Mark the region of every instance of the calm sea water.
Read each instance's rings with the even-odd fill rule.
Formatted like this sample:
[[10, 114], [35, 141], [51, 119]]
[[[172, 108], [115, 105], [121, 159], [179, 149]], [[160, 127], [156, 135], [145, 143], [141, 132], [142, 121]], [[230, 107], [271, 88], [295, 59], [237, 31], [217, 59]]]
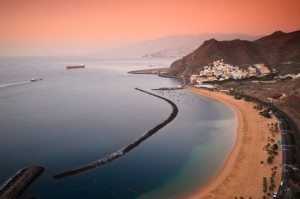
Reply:
[[[219, 170], [234, 144], [236, 136], [236, 121], [234, 112], [228, 107], [216, 101], [203, 97], [198, 96], [183, 90], [171, 91], [150, 91], [154, 88], [176, 86], [180, 83], [172, 79], [162, 78], [152, 75], [129, 75], [127, 71], [137, 69], [144, 69], [151, 65], [159, 67], [168, 67], [173, 60], [149, 59], [105, 60], [92, 58], [52, 57], [34, 57], [20, 58], [12, 57], [10, 58], [0, 58], [0, 154], [1, 161], [0, 174], [0, 182], [4, 182], [16, 172], [22, 168], [30, 165], [42, 165], [47, 169], [24, 194], [23, 198], [33, 195], [40, 199], [64, 198], [171, 198], [182, 197], [203, 185]], [[179, 113], [176, 119], [132, 151], [116, 161], [96, 169], [81, 174], [58, 180], [51, 179], [54, 174], [98, 160], [124, 147], [156, 125], [167, 118], [171, 112], [171, 106], [162, 100], [135, 90], [136, 87], [167, 97], [177, 104]], [[64, 66], [74, 64], [86, 64], [86, 69], [66, 70]], [[44, 79], [36, 82], [27, 82], [33, 77]]]

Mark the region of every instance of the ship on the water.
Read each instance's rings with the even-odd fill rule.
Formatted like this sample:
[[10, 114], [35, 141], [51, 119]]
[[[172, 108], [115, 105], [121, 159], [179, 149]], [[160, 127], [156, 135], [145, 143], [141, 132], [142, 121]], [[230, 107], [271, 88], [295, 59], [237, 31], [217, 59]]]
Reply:
[[66, 66], [66, 69], [74, 69], [85, 68], [85, 65], [69, 65], [71, 66]]

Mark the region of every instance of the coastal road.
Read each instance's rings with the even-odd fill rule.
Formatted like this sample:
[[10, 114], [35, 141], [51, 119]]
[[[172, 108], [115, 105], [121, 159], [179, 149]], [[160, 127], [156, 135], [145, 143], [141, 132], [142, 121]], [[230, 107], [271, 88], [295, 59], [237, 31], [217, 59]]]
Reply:
[[279, 188], [277, 198], [280, 199], [290, 199], [295, 198], [295, 194], [300, 191], [299, 187], [297, 187], [290, 183], [291, 179], [289, 178], [288, 169], [295, 169], [293, 166], [288, 164], [287, 158], [289, 155], [289, 153], [293, 153], [295, 149], [295, 145], [288, 145], [287, 141], [286, 136], [291, 133], [286, 127], [280, 119], [278, 119], [279, 128], [282, 138], [282, 175], [281, 184]]

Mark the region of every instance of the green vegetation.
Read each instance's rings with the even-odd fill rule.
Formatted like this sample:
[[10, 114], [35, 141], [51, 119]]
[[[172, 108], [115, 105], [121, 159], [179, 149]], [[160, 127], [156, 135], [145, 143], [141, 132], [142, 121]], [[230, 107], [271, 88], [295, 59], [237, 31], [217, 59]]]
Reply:
[[[271, 123], [271, 127], [269, 129], [270, 131], [274, 133], [278, 133], [279, 131], [278, 123], [273, 124], [275, 123]], [[270, 126], [269, 124], [267, 125]]]
[[240, 95], [236, 95], [235, 94], [234, 99], [239, 100], [243, 99], [242, 98]]
[[273, 166], [275, 167], [271, 168], [272, 174], [270, 175], [274, 178], [276, 174], [277, 166]]
[[257, 110], [262, 110], [264, 108], [259, 104], [253, 107], [253, 108]]
[[[233, 198], [235, 199], [245, 199], [243, 196], [238, 197], [240, 198], [236, 197]], [[252, 197], [249, 197], [249, 199], [252, 199]]]
[[267, 183], [267, 178], [265, 177], [263, 177], [263, 187], [264, 197], [267, 192], [267, 186], [268, 188]]
[[[275, 156], [278, 155], [278, 151], [277, 151], [279, 148], [277, 144], [273, 144], [272, 147], [269, 142], [267, 143], [268, 144], [264, 146], [263, 150], [267, 151], [267, 152], [269, 156], [267, 160], [268, 165], [269, 164], [272, 164], [274, 161]], [[269, 141], [273, 142], [273, 143], [275, 142], [274, 139], [270, 139], [270, 138], [269, 136], [268, 141]], [[263, 162], [262, 160], [261, 162]]]
[[266, 118], [271, 118], [272, 117], [269, 112], [268, 110], [264, 110], [258, 113]]
[[[254, 97], [245, 95], [246, 94], [235, 92], [237, 91], [231, 91], [229, 94], [233, 96], [237, 96], [237, 98], [242, 99], [247, 99], [247, 101], [251, 101], [257, 104], [253, 108], [261, 111], [260, 114], [265, 117], [270, 118], [270, 112], [276, 116], [279, 121], [279, 123], [269, 125], [273, 137], [282, 130], [282, 138], [283, 144], [289, 146], [287, 149], [287, 155], [285, 164], [292, 165], [292, 167], [287, 167], [289, 179], [291, 179], [294, 183], [296, 185], [300, 186], [300, 135], [296, 126], [293, 120], [287, 115], [273, 104], [266, 102]], [[263, 148], [268, 152], [270, 159], [276, 155], [277, 155], [277, 151], [275, 150], [276, 146], [271, 148], [269, 142], [268, 145]]]
[[271, 193], [274, 189], [275, 187], [275, 184], [274, 177], [270, 177], [270, 184], [269, 189]]
[[264, 196], [261, 198], [266, 198], [266, 199], [270, 197], [274, 191], [275, 187], [276, 187], [274, 178], [275, 178], [277, 167], [278, 166], [275, 166], [271, 168], [272, 173], [270, 178], [269, 179], [269, 184], [267, 178], [265, 177], [263, 177], [263, 188]]
[[272, 164], [273, 163], [273, 159], [272, 156], [269, 156], [267, 160], [268, 164]]

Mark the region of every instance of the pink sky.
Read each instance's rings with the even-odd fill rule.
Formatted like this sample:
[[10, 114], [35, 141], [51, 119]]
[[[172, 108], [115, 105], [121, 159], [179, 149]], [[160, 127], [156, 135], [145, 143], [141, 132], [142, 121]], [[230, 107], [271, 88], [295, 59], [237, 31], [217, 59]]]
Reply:
[[95, 49], [99, 46], [106, 48], [142, 41], [173, 35], [194, 34], [206, 32], [219, 33], [244, 33], [252, 35], [266, 35], [278, 30], [288, 32], [300, 29], [300, 0], [294, 0], [180, 0], [0, 0], [0, 54], [27, 52], [58, 52], [66, 46], [73, 48], [81, 47], [86, 50], [91, 46]]

